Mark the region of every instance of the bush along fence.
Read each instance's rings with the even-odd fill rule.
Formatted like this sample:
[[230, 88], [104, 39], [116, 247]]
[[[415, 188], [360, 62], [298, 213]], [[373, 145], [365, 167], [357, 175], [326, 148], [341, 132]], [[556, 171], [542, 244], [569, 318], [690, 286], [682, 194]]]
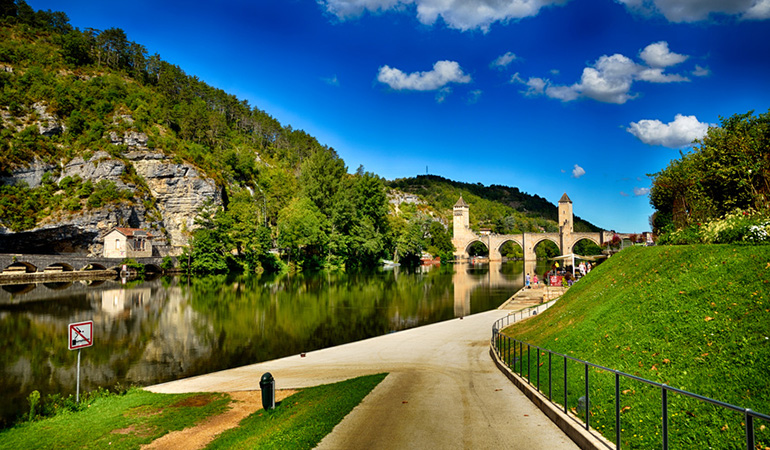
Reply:
[[[720, 448], [756, 450], [770, 448], [770, 416], [606, 367], [543, 348], [499, 333], [502, 328], [517, 320], [515, 314], [499, 319], [493, 326], [491, 344], [500, 361], [581, 426], [594, 435], [598, 432], [606, 439], [615, 443], [615, 448]], [[548, 307], [551, 303], [518, 312], [519, 320], [536, 314]]]

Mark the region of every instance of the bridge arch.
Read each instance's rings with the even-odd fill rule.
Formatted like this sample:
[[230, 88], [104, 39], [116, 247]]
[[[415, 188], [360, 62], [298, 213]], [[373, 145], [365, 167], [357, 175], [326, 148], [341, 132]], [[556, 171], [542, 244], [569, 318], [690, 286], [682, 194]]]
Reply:
[[587, 240], [597, 245], [597, 246], [601, 247], [602, 243], [600, 239], [596, 236], [588, 234], [584, 234], [586, 235], [573, 236], [573, 238], [568, 244], [565, 253], [569, 254], [570, 253], [575, 253], [574, 248], [580, 241]]
[[49, 265], [44, 269], [44, 272], [68, 272], [76, 270], [72, 265], [65, 263], [61, 262], [57, 262]]
[[[502, 250], [505, 245], [509, 243], [514, 245], [518, 247], [521, 251], [523, 260], [524, 256], [524, 248], [519, 240], [511, 236], [501, 236], [501, 239], [497, 242], [496, 242], [494, 250], [494, 254], [499, 255], [502, 257], [505, 257]], [[493, 254], [492, 249], [490, 249], [490, 255]]]
[[2, 272], [15, 272], [34, 273], [38, 271], [38, 268], [34, 265], [28, 262], [16, 261], [4, 268]]
[[487, 248], [488, 253], [490, 250], [488, 243], [483, 240], [479, 238], [474, 239], [470, 240], [465, 244], [464, 249], [464, 255], [469, 255], [471, 247], [474, 245], [472, 244], [478, 243], [482, 244]]
[[108, 269], [105, 265], [97, 263], [90, 263], [85, 265], [79, 270], [83, 271], [96, 270], [106, 270]]
[[155, 264], [149, 263], [144, 265], [145, 271], [145, 273], [162, 273], [162, 269], [157, 265]]

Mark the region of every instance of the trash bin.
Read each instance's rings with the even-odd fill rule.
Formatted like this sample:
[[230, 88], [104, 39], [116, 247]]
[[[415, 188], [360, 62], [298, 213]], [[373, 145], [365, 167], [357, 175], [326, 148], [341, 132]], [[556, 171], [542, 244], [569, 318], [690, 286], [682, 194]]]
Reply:
[[268, 372], [262, 375], [260, 382], [261, 393], [263, 409], [267, 410], [275, 408], [275, 381], [271, 373]]

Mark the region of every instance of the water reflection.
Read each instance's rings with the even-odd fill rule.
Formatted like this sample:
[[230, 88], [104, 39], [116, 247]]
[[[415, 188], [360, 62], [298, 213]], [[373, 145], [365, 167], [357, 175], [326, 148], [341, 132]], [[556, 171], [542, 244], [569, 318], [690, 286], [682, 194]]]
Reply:
[[76, 352], [67, 350], [67, 324], [93, 319], [95, 345], [82, 351], [81, 389], [90, 390], [100, 386], [112, 387], [117, 383], [147, 385], [337, 345], [495, 308], [522, 286], [523, 263], [494, 263], [479, 265], [434, 266], [412, 271], [400, 269], [367, 273], [329, 273], [251, 277], [210, 277], [190, 280], [162, 278], [143, 282], [72, 283], [68, 285], [11, 287], [0, 292], [0, 325], [4, 342], [0, 354], [0, 389], [7, 400], [0, 408], [0, 418], [6, 423], [27, 408], [26, 398], [30, 391], [74, 393]]

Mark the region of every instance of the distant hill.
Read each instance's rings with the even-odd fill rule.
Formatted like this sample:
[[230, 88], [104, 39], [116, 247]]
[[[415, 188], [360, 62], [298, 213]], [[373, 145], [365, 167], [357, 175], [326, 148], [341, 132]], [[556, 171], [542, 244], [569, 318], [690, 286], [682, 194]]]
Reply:
[[[451, 223], [451, 209], [461, 195], [470, 206], [471, 224], [472, 228], [488, 228], [501, 234], [543, 231], [554, 232], [558, 231], [558, 207], [544, 198], [522, 192], [518, 188], [498, 185], [485, 186], [480, 183], [475, 184], [454, 181], [435, 175], [420, 175], [416, 177], [397, 179], [388, 183], [389, 187], [417, 195], [441, 213], [446, 214], [445, 218]], [[594, 232], [603, 230], [575, 215], [574, 220], [575, 232]]]

